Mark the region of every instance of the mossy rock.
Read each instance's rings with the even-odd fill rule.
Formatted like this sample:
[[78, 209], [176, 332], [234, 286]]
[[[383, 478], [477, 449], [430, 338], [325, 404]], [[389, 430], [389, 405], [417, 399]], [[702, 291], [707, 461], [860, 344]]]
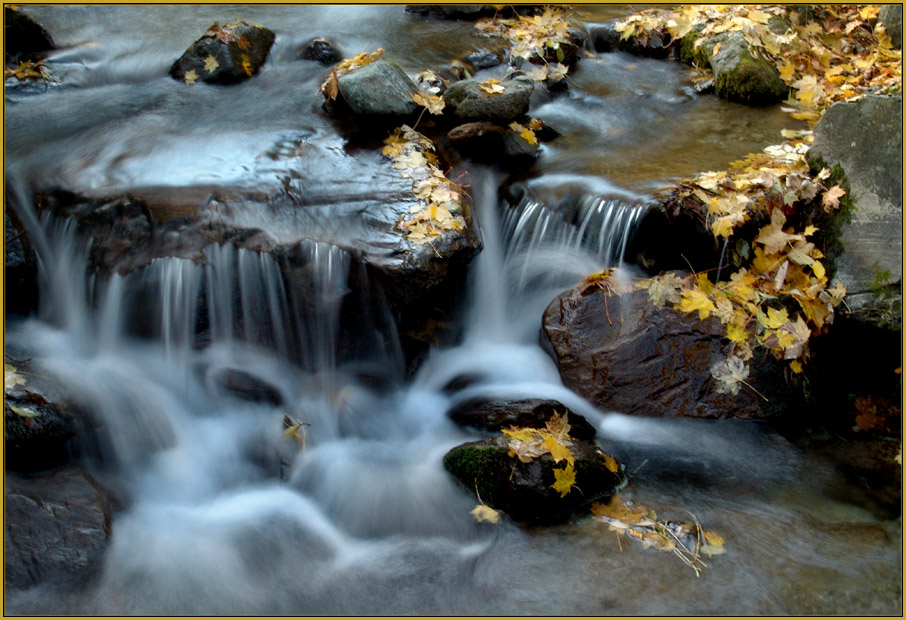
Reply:
[[681, 38], [677, 45], [676, 50], [677, 58], [682, 62], [697, 67], [704, 67], [709, 65], [709, 58], [704, 47], [695, 45], [698, 40], [703, 27], [699, 25]]
[[[735, 32], [723, 37], [717, 37], [699, 48], [708, 47], [706, 53], [711, 54], [709, 60], [712, 71], [715, 77], [715, 89], [718, 95], [726, 100], [753, 105], [769, 105], [781, 101], [787, 94], [788, 89], [781, 79], [775, 67], [765, 59], [754, 56], [742, 33]], [[711, 53], [718, 43], [721, 43], [716, 54]]]
[[[549, 453], [525, 463], [509, 456], [506, 438], [501, 436], [461, 445], [451, 450], [444, 458], [444, 467], [452, 474], [472, 493], [476, 493], [484, 503], [509, 515], [516, 521], [533, 524], [551, 524], [566, 521], [572, 514], [587, 510], [593, 502], [612, 495], [626, 480], [623, 466], [603, 453], [591, 442], [572, 440], [572, 451], [575, 456], [576, 481], [568, 494], [563, 496], [551, 487], [555, 482], [554, 469], [563, 469], [565, 462], [556, 465]], [[608, 464], [616, 468], [616, 473], [608, 469]]]

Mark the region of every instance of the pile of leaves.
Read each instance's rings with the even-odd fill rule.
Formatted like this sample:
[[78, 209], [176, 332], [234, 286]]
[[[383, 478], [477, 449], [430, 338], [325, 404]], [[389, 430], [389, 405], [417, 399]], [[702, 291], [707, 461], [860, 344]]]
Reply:
[[448, 231], [462, 231], [466, 227], [462, 203], [464, 192], [463, 188], [447, 178], [438, 165], [434, 144], [431, 140], [407, 125], [403, 125], [395, 130], [384, 142], [382, 154], [393, 161], [392, 167], [403, 177], [412, 179], [412, 189], [419, 202], [410, 209], [411, 217], [398, 222], [399, 228], [405, 231], [407, 239], [413, 242], [424, 243]]
[[[530, 462], [535, 458], [549, 453], [557, 465], [565, 460], [566, 464], [560, 469], [554, 469], [555, 483], [550, 486], [564, 497], [571, 491], [576, 479], [574, 454], [571, 449], [572, 444], [569, 435], [570, 427], [567, 414], [561, 416], [555, 411], [543, 429], [527, 427], [512, 427], [502, 430], [508, 441], [508, 455], [524, 463]], [[615, 460], [612, 471], [617, 468]]]
[[593, 518], [608, 525], [608, 530], [616, 532], [618, 542], [622, 550], [621, 536], [627, 536], [640, 542], [645, 549], [651, 548], [663, 552], [673, 553], [699, 576], [702, 568], [709, 567], [701, 558], [701, 553], [711, 556], [725, 554], [723, 538], [717, 534], [703, 529], [698, 519], [693, 514], [693, 523], [685, 522], [659, 520], [654, 510], [619, 495], [613, 495], [608, 503], [593, 503], [592, 508]]
[[[527, 16], [518, 15], [511, 19], [493, 18], [485, 18], [477, 21], [475, 27], [484, 34], [501, 36], [512, 42], [511, 58], [524, 61], [535, 59], [544, 60], [548, 55], [548, 49], [562, 64], [564, 56], [561, 46], [568, 43], [569, 14], [566, 8], [558, 6], [547, 6], [541, 15]], [[567, 72], [561, 63], [557, 71]]]
[[21, 82], [31, 80], [49, 82], [54, 80], [49, 71], [44, 65], [42, 59], [35, 62], [27, 60], [22, 62], [14, 69], [9, 67], [5, 68], [5, 78], [15, 78]]
[[809, 5], [810, 20], [802, 17], [805, 13], [783, 5], [686, 5], [676, 10], [648, 9], [616, 23], [616, 29], [624, 40], [633, 37], [644, 40], [654, 31], [667, 32], [677, 41], [694, 31], [696, 47], [704, 46], [713, 56], [719, 43], [714, 38], [724, 32], [741, 31], [752, 51], [775, 65], [783, 82], [791, 88], [788, 111], [796, 118], [815, 123], [826, 108], [836, 101], [854, 101], [871, 92], [899, 92], [901, 88], [901, 51], [894, 48], [890, 37], [877, 19], [880, 8], [876, 5]]
[[382, 48], [378, 48], [371, 52], [363, 52], [350, 59], [345, 59], [332, 68], [330, 73], [326, 80], [320, 85], [319, 90], [326, 97], [328, 101], [336, 100], [339, 93], [338, 86], [338, 82], [339, 78], [357, 69], [367, 65], [377, 60], [383, 56], [385, 50]]

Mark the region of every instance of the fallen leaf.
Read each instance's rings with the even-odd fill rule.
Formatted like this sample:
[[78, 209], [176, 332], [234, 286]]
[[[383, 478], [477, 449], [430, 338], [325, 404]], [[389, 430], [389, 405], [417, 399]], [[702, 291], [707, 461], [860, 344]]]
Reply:
[[212, 55], [208, 55], [205, 60], [204, 65], [204, 70], [211, 74], [219, 67], [219, 63]]
[[193, 69], [185, 73], [184, 78], [185, 83], [189, 85], [193, 85], [194, 83], [199, 77], [195, 70]]
[[477, 504], [470, 513], [475, 519], [475, 521], [479, 523], [484, 522], [488, 522], [492, 524], [497, 524], [500, 520], [500, 512], [484, 504]]
[[555, 483], [550, 487], [561, 494], [561, 498], [566, 496], [571, 490], [576, 480], [576, 475], [575, 471], [571, 465], [567, 464], [563, 469], [554, 469]]
[[40, 414], [39, 412], [26, 407], [17, 406], [12, 404], [8, 404], [9, 408], [15, 413], [20, 416], [26, 418], [33, 418], [39, 416]]
[[829, 213], [831, 209], [836, 209], [840, 206], [839, 202], [840, 198], [846, 194], [846, 191], [838, 185], [834, 185], [823, 194], [822, 199], [822, 205], [825, 211]]
[[15, 367], [8, 363], [4, 362], [4, 384], [5, 392], [7, 392], [17, 385], [23, 385], [26, 383], [26, 379], [18, 373]]

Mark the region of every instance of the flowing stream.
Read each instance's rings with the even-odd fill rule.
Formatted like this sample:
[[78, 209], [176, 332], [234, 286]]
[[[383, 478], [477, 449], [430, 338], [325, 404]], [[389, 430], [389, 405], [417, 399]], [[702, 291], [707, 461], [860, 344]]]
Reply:
[[[290, 288], [272, 256], [215, 244], [204, 249], [205, 263], [163, 257], [127, 275], [88, 275], [89, 240], [78, 237], [72, 222], [36, 214], [23, 187], [62, 187], [101, 192], [194, 185], [269, 188], [279, 183], [267, 153], [292, 142], [332, 150], [343, 142], [322, 111], [316, 90], [323, 71], [291, 57], [298, 43], [326, 35], [350, 53], [383, 45], [411, 73], [483, 45], [469, 23], [421, 21], [397, 6], [29, 5], [63, 48], [49, 59], [70, 85], [45, 95], [6, 103], [6, 181], [13, 206], [30, 225], [40, 257], [40, 312], [36, 317], [7, 317], [6, 350], [27, 349], [39, 370], [66, 385], [73, 401], [92, 414], [99, 441], [93, 472], [129, 501], [113, 517], [110, 542], [96, 577], [74, 590], [47, 584], [7, 598], [6, 613], [99, 614], [585, 614], [590, 615], [899, 613], [900, 522], [880, 517], [854, 501], [834, 470], [758, 424], [635, 418], [596, 409], [561, 384], [555, 364], [537, 343], [542, 311], [558, 293], [607, 266], [629, 273], [620, 256], [653, 190], [682, 175], [719, 166], [770, 143], [789, 122], [777, 109], [748, 109], [692, 93], [680, 65], [613, 54], [582, 60], [569, 96], [534, 102], [536, 113], [562, 131], [563, 137], [543, 150], [536, 177], [525, 181], [525, 199], [513, 206], [498, 200], [499, 174], [475, 167], [467, 169], [485, 249], [469, 265], [467, 293], [456, 310], [457, 343], [432, 349], [412, 375], [407, 368], [397, 328], [382, 289], [338, 246], [312, 241], [299, 249], [309, 258], [310, 289]], [[441, 467], [447, 450], [483, 435], [454, 425], [445, 414], [452, 406], [474, 396], [552, 398], [579, 412], [598, 428], [598, 441], [634, 473], [627, 493], [671, 519], [687, 519], [687, 510], [726, 539], [727, 555], [712, 558], [700, 578], [672, 556], [617, 539], [607, 526], [586, 517], [548, 528], [477, 524], [469, 514], [476, 500]], [[269, 26], [278, 34], [271, 62], [255, 79], [228, 89], [197, 84], [191, 92], [165, 75], [171, 61], [211, 23], [239, 17]], [[238, 372], [272, 386], [274, 399], [256, 402], [237, 398], [223, 379]], [[302, 422], [303, 443], [282, 438], [284, 416]], [[302, 162], [311, 179], [331, 178], [315, 154]], [[632, 12], [627, 6], [585, 10], [588, 20]]]

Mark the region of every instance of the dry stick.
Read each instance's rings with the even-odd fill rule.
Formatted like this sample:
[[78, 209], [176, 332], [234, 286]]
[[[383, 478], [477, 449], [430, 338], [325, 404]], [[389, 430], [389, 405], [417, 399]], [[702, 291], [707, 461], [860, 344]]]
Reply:
[[618, 542], [618, 546], [621, 553], [623, 552], [623, 550], [621, 542], [621, 536], [622, 536], [619, 532], [615, 532], [615, 536], [616, 536]]

